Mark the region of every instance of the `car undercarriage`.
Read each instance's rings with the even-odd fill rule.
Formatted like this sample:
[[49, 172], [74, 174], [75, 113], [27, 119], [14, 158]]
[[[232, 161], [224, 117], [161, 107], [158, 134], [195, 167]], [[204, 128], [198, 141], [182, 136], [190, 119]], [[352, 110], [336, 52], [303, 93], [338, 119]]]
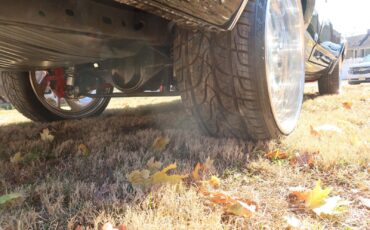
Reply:
[[297, 123], [302, 102], [304, 78], [304, 32], [311, 22], [315, 4], [315, 0], [270, 0], [191, 1], [92, 0], [72, 0], [64, 1], [52, 0], [14, 1], [4, 0], [0, 13], [0, 66], [1, 72], [0, 85], [7, 97], [21, 113], [36, 121], [47, 121], [82, 118], [97, 115], [103, 112], [111, 97], [164, 96], [181, 95], [183, 102], [205, 133], [215, 136], [235, 137], [245, 139], [270, 139], [291, 133]]

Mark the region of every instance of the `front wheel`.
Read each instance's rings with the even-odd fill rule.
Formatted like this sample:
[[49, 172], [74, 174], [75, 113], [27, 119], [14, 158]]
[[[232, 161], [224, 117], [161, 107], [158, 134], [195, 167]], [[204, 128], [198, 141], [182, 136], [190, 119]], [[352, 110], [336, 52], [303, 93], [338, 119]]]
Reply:
[[304, 88], [304, 55], [303, 51], [304, 29], [302, 10], [300, 3], [295, 0], [249, 0], [247, 6], [233, 31], [221, 33], [214, 33], [198, 31], [179, 30], [176, 37], [174, 50], [175, 64], [175, 73], [179, 86], [184, 104], [192, 113], [203, 131], [214, 136], [233, 137], [245, 139], [268, 139], [291, 133], [294, 129], [297, 123], [301, 108]]
[[23, 72], [12, 72], [2, 71], [0, 77], [0, 83], [6, 96], [10, 102], [18, 111], [31, 120], [44, 122], [69, 119], [76, 119], [94, 116], [101, 114], [107, 106], [111, 98], [93, 98], [83, 97], [75, 99], [69, 99], [61, 96], [53, 89], [43, 87], [42, 81], [45, 77], [45, 71]]

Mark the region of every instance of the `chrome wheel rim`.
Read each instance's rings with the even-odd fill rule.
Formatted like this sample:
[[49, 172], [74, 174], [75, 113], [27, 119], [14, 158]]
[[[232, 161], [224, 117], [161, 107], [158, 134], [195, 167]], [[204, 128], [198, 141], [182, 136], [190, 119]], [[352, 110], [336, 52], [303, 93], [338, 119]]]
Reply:
[[294, 129], [297, 123], [300, 113], [302, 103], [304, 87], [304, 37], [303, 30], [304, 26], [302, 12], [300, 4], [297, 0], [268, 0], [266, 14], [265, 39], [265, 52], [266, 74], [269, 97], [272, 110], [275, 121], [281, 132], [285, 134], [291, 133]]
[[[91, 115], [98, 110], [103, 106], [104, 106], [105, 98], [99, 98], [81, 97], [74, 99], [63, 98], [59, 98], [51, 89], [47, 87], [45, 91], [42, 88], [42, 84], [41, 84], [47, 73], [46, 71], [35, 71], [30, 74], [30, 81], [34, 92], [37, 98], [43, 105], [47, 109], [53, 113], [63, 118], [69, 119], [73, 119], [82, 118]], [[90, 92], [91, 94], [95, 94], [96, 90]]]

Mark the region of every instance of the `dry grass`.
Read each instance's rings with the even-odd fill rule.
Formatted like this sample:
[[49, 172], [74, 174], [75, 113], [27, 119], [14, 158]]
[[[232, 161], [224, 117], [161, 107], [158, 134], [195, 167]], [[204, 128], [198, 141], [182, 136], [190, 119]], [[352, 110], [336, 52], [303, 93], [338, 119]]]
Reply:
[[[105, 222], [125, 224], [131, 229], [283, 229], [287, 226], [282, 216], [294, 216], [301, 220], [305, 229], [368, 229], [370, 213], [359, 201], [359, 197], [370, 197], [370, 167], [370, 85], [345, 86], [342, 95], [319, 97], [315, 94], [316, 87], [309, 85], [306, 90], [303, 112], [297, 131], [289, 137], [276, 141], [253, 143], [230, 139], [217, 139], [201, 135], [192, 119], [184, 113], [178, 98], [166, 98], [166, 104], [154, 105], [164, 99], [143, 98], [137, 101], [132, 99], [114, 100], [107, 111], [100, 118], [45, 124], [30, 123], [15, 111], [0, 111], [0, 194], [19, 192], [26, 194], [24, 202], [0, 210], [0, 229], [72, 229], [78, 224], [97, 230]], [[194, 189], [184, 185], [155, 189], [148, 194], [140, 194], [127, 182], [126, 174], [136, 169], [141, 169], [152, 156], [166, 164], [177, 162], [179, 173], [189, 172], [197, 162], [204, 162], [207, 157], [214, 159], [215, 173], [222, 178], [222, 189], [229, 193], [257, 201], [260, 210], [250, 219], [223, 216], [221, 208], [207, 206], [205, 201]], [[290, 187], [301, 186], [312, 187], [319, 178], [324, 185], [334, 187], [333, 194], [340, 195], [351, 202], [348, 212], [331, 219], [318, 218], [308, 212], [296, 212], [289, 208], [287, 197]], [[302, 168], [294, 167], [284, 160], [271, 162], [264, 157], [265, 152], [277, 148], [293, 152], [318, 152], [318, 159], [313, 168]], [[343, 133], [327, 132], [315, 137], [310, 132], [310, 126], [316, 127], [325, 124], [332, 124], [341, 129]], [[151, 147], [154, 140], [162, 136], [169, 137], [170, 143], [163, 152], [155, 152]], [[57, 138], [51, 143], [41, 142], [39, 132], [47, 126]], [[23, 164], [11, 164], [9, 158], [19, 151], [25, 156]], [[88, 156], [78, 155], [78, 146], [81, 142], [91, 150]], [[347, 100], [353, 103], [352, 109], [346, 111], [341, 104]], [[127, 107], [118, 111], [119, 107]]]

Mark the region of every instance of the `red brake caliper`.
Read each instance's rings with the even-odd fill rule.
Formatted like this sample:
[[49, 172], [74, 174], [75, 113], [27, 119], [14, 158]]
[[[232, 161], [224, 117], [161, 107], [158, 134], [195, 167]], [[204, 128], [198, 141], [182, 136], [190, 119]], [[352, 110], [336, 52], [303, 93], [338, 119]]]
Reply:
[[62, 68], [56, 68], [52, 71], [53, 73], [53, 75], [51, 75], [47, 74], [42, 81], [42, 87], [44, 93], [45, 91], [47, 86], [49, 85], [54, 94], [59, 98], [64, 98], [65, 96], [65, 86], [64, 69]]

